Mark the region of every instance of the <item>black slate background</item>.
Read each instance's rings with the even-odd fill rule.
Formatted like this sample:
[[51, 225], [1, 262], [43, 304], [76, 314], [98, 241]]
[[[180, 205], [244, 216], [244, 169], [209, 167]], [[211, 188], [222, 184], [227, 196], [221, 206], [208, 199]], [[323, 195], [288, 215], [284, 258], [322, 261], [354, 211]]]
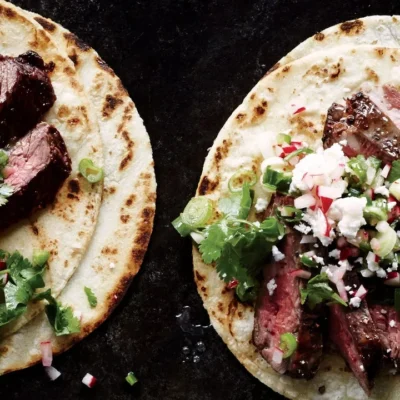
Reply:
[[[142, 399], [200, 400], [217, 399], [283, 399], [251, 376], [230, 353], [214, 331], [209, 328], [202, 338], [207, 348], [199, 363], [183, 362], [182, 348], [194, 339], [180, 330], [175, 317], [185, 305], [191, 306], [193, 322], [207, 324], [208, 320], [193, 281], [189, 241], [181, 240], [171, 227], [170, 222], [181, 210], [194, 192], [206, 153], [224, 122], [265, 71], [302, 40], [328, 26], [345, 20], [368, 15], [400, 13], [400, 3], [388, 0], [327, 1], [305, 0], [136, 0], [13, 0], [15, 4], [49, 17], [71, 30], [96, 49], [121, 78], [135, 102], [152, 140], [158, 185], [157, 212], [153, 237], [143, 267], [121, 304], [107, 322], [85, 340], [66, 353], [56, 358], [54, 364], [63, 374], [57, 382], [48, 383], [42, 368], [38, 366], [0, 378], [0, 399]], [[89, 390], [80, 383], [86, 371], [100, 379], [97, 388]], [[131, 389], [123, 380], [129, 370], [134, 370], [141, 382]]]

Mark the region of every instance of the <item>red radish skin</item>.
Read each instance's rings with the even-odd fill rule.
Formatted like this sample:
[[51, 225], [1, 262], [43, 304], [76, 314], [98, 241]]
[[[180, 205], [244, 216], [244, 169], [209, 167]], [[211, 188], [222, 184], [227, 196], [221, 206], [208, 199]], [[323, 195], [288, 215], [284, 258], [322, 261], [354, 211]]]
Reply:
[[232, 280], [227, 284], [227, 288], [229, 289], [233, 289], [237, 287], [239, 283], [238, 280], [234, 279]]
[[44, 341], [46, 342], [41, 342], [40, 344], [42, 356], [42, 365], [45, 367], [50, 367], [52, 364], [53, 359], [52, 346], [50, 341]]
[[97, 379], [93, 376], [91, 374], [87, 373], [82, 380], [82, 383], [86, 385], [87, 387], [92, 388], [94, 387], [97, 381]]
[[297, 150], [297, 147], [296, 146], [288, 145], [290, 146], [286, 146], [282, 148], [283, 152], [287, 155], [292, 153], [293, 152]]
[[306, 109], [305, 107], [300, 107], [300, 108], [296, 110], [293, 114], [294, 115], [301, 113], [307, 110]]

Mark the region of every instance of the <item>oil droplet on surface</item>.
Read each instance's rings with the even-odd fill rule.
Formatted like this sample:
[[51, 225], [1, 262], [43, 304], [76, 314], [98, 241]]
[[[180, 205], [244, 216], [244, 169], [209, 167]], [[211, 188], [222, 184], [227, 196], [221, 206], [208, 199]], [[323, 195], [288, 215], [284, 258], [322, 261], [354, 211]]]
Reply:
[[200, 361], [200, 357], [197, 355], [193, 357], [193, 363], [198, 363]]
[[204, 343], [202, 341], [198, 341], [200, 342], [197, 342], [196, 346], [196, 350], [201, 353], [205, 352], [206, 348]]
[[182, 351], [184, 355], [189, 355], [190, 353], [190, 348], [186, 346], [182, 348]]

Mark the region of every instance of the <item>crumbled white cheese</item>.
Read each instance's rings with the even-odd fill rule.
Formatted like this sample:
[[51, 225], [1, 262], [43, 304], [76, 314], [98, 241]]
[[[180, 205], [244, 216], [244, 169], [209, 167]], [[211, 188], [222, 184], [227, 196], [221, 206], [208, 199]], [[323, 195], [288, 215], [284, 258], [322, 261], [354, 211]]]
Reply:
[[388, 202], [388, 210], [390, 211], [395, 207], [397, 203], [395, 202]]
[[360, 257], [358, 258], [353, 262], [361, 264], [363, 263], [363, 259], [364, 258]]
[[381, 309], [381, 312], [382, 314], [386, 314], [387, 312], [385, 309]]
[[340, 257], [340, 252], [341, 254], [340, 250], [336, 249], [333, 250], [328, 253], [329, 257], [336, 258], [334, 259], [339, 259]]
[[363, 211], [367, 203], [367, 199], [364, 197], [359, 198], [355, 197], [339, 198], [333, 202], [328, 213], [329, 217], [338, 222], [338, 228], [343, 236], [349, 239], [355, 239], [358, 231], [362, 225], [367, 224], [363, 216]]
[[281, 252], [279, 250], [276, 246], [273, 246], [272, 249], [272, 254], [274, 258], [274, 260], [278, 262], [284, 259], [285, 257], [285, 255]]
[[382, 196], [389, 197], [389, 191], [385, 186], [381, 186], [376, 188], [375, 187], [374, 192], [377, 194], [381, 194]]
[[391, 349], [387, 349], [387, 353], [390, 353], [392, 350]]
[[360, 370], [363, 371], [364, 371], [364, 367], [361, 363], [360, 365]]
[[390, 327], [394, 327], [396, 324], [397, 323], [393, 320], [392, 319], [389, 323]]
[[258, 229], [261, 225], [262, 224], [258, 221], [256, 221], [252, 224], [254, 224], [254, 227], [255, 225]]
[[347, 271], [348, 269], [350, 272], [353, 268], [350, 264], [348, 260], [342, 260], [337, 263], [341, 266], [345, 266]]
[[303, 223], [299, 223], [299, 224], [294, 226], [295, 229], [302, 233], [306, 235], [307, 234], [311, 231], [312, 228]]
[[376, 271], [376, 275], [380, 278], [386, 278], [387, 276], [386, 271], [384, 269], [380, 268]]
[[270, 296], [272, 296], [274, 292], [277, 287], [277, 285], [275, 281], [275, 279], [271, 279], [267, 284], [267, 289]]
[[361, 302], [361, 298], [355, 296], [350, 299], [350, 302], [349, 302], [352, 307], [354, 307], [358, 308], [360, 306]]
[[396, 271], [398, 268], [398, 262], [393, 262], [392, 265], [392, 270]]
[[351, 289], [351, 286], [345, 286], [345, 290], [348, 291], [352, 290]]
[[114, 269], [115, 268], [115, 264], [114, 263], [110, 263], [109, 266], [110, 269]]
[[348, 143], [346, 139], [342, 140], [338, 143], [343, 146], [347, 146], [347, 142]]
[[264, 212], [268, 205], [268, 201], [262, 198], [258, 198], [255, 204], [255, 207], [256, 213], [259, 213]]
[[[311, 226], [314, 236], [317, 237], [324, 246], [327, 246], [332, 243], [333, 239], [335, 236], [334, 230], [332, 229], [329, 230], [329, 236], [326, 236], [327, 230], [327, 218], [320, 209], [313, 211], [309, 210], [305, 215], [304, 213], [303, 220]], [[328, 219], [328, 223], [331, 225], [333, 221]]]
[[323, 257], [315, 256], [312, 258], [319, 264], [324, 265], [324, 261]]
[[368, 278], [374, 276], [374, 272], [373, 272], [368, 269], [364, 269], [360, 271], [361, 275], [365, 278]]
[[314, 248], [319, 248], [319, 245], [318, 244], [314, 244]]

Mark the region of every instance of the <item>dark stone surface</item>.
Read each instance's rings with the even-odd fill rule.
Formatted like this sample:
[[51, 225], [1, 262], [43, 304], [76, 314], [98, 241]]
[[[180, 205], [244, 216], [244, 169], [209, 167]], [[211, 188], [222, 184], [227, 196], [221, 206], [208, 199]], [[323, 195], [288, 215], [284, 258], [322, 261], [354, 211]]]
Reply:
[[[193, 321], [207, 324], [207, 318], [193, 281], [189, 241], [181, 240], [171, 227], [170, 222], [180, 211], [194, 192], [207, 151], [226, 119], [266, 70], [303, 39], [326, 27], [344, 20], [367, 15], [400, 13], [400, 3], [389, 0], [318, 1], [312, 0], [161, 0], [13, 0], [16, 4], [50, 17], [67, 27], [95, 48], [114, 69], [129, 90], [145, 123], [153, 144], [158, 184], [158, 209], [152, 241], [142, 269], [122, 303], [107, 322], [85, 340], [63, 355], [56, 358], [54, 365], [64, 373], [58, 381], [49, 384], [40, 366], [0, 378], [0, 398], [15, 399], [108, 399], [112, 400], [134, 398], [147, 399], [282, 399], [247, 373], [231, 354], [213, 330], [209, 328], [202, 338], [207, 349], [199, 363], [183, 362], [182, 348], [193, 338], [182, 333], [174, 318], [185, 305], [192, 306]], [[80, 383], [87, 371], [99, 378], [99, 385], [90, 391]], [[131, 389], [123, 380], [129, 370], [134, 370], [141, 382]]]

